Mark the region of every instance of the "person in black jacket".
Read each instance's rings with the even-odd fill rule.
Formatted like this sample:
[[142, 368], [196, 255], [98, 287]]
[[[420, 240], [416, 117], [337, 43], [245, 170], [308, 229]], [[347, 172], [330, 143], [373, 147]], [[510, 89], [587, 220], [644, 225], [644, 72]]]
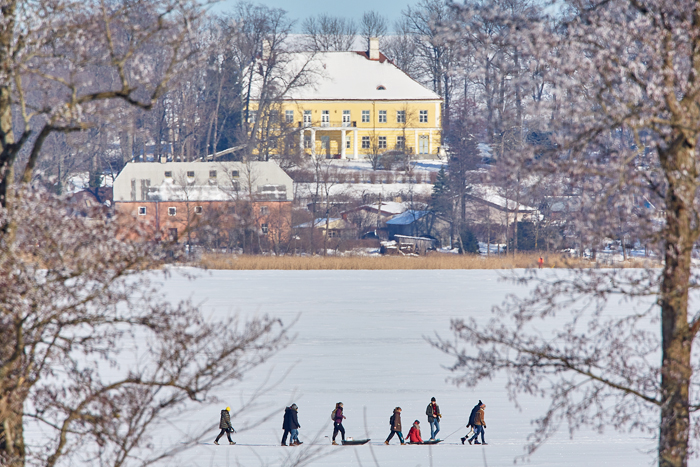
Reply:
[[475, 427], [475, 418], [483, 403], [480, 399], [477, 404], [473, 408], [470, 414], [468, 423], [466, 427], [471, 429], [463, 438], [462, 436], [461, 440], [462, 444], [471, 436], [474, 431]]
[[231, 440], [231, 433], [235, 432], [232, 426], [230, 418], [230, 407], [227, 407], [223, 410], [221, 410], [221, 414], [219, 427], [221, 431], [213, 443], [217, 445], [219, 440], [225, 432], [226, 434], [230, 445], [237, 444]]
[[298, 408], [296, 404], [293, 404], [286, 408], [284, 416], [283, 425], [284, 432], [281, 443], [282, 446], [286, 446], [287, 435], [290, 434], [290, 446], [299, 445], [303, 443], [298, 440], [298, 429], [300, 425], [298, 421], [298, 413], [297, 415]]

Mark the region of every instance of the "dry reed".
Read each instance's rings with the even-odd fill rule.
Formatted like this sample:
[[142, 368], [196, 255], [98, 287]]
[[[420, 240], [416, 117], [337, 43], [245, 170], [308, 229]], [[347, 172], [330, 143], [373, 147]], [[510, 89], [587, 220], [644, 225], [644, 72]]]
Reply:
[[[423, 256], [271, 256], [212, 254], [203, 254], [199, 266], [209, 269], [240, 270], [388, 270], [411, 269], [497, 269], [536, 268], [539, 256], [535, 254], [521, 254], [505, 256], [492, 256], [488, 257], [469, 255], [435, 254]], [[611, 267], [606, 265], [589, 261], [550, 255], [545, 258], [544, 268], [597, 267]], [[649, 260], [629, 260], [624, 263], [616, 263], [615, 267], [649, 267], [655, 265]]]

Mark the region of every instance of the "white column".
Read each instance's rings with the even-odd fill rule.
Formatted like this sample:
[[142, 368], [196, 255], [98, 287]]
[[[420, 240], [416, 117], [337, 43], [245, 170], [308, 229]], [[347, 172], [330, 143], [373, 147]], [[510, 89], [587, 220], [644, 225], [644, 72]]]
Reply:
[[353, 142], [353, 155], [354, 159], [358, 159], [358, 133], [357, 129], [354, 129], [353, 132], [354, 141]]
[[342, 128], [341, 133], [341, 159], [346, 159], [346, 130]]
[[432, 139], [432, 130], [429, 130], [429, 141], [428, 154], [432, 154], [432, 150], [433, 144]]
[[418, 147], [419, 141], [418, 130], [414, 130], [415, 138], [414, 150], [414, 154], [419, 154], [419, 145]]
[[311, 155], [314, 156], [316, 155], [316, 149], [315, 145], [316, 141], [316, 130], [313, 128], [312, 127], [310, 131], [311, 133]]

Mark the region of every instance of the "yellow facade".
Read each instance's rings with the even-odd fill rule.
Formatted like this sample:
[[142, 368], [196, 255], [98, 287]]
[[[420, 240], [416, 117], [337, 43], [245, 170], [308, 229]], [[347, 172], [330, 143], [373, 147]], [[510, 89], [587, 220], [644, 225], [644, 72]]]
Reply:
[[322, 100], [292, 101], [284, 100], [279, 107], [279, 117], [287, 133], [294, 133], [294, 142], [298, 151], [310, 155], [316, 154], [351, 159], [358, 159], [395, 150], [402, 151], [415, 157], [426, 157], [439, 154], [441, 144], [441, 102], [437, 100], [394, 101], [384, 100]]

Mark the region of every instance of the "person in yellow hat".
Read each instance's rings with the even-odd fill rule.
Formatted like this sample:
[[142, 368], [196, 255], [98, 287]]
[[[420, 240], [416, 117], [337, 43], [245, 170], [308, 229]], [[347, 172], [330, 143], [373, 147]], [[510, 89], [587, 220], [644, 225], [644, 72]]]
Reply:
[[231, 438], [231, 433], [236, 432], [232, 426], [230, 416], [230, 407], [226, 407], [225, 409], [221, 411], [221, 414], [219, 427], [221, 431], [213, 443], [217, 445], [219, 440], [225, 432], [226, 434], [230, 445], [236, 444]]

